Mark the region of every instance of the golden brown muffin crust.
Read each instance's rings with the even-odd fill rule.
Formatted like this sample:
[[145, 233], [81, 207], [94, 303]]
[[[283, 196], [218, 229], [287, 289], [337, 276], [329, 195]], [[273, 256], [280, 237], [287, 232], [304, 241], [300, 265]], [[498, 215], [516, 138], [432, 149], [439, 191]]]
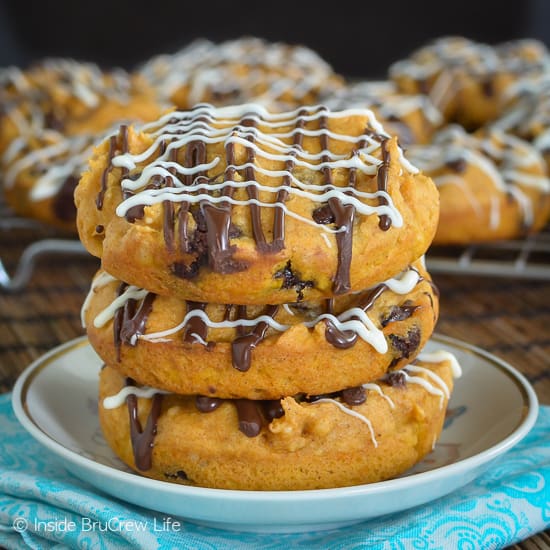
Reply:
[[[122, 280], [161, 294], [205, 302], [245, 304], [285, 303], [302, 299], [316, 300], [368, 287], [395, 274], [422, 255], [433, 237], [438, 217], [438, 194], [432, 181], [407, 164], [395, 140], [386, 137], [369, 111], [332, 112], [316, 107], [275, 116], [254, 105], [217, 109], [202, 105], [192, 111], [168, 115], [139, 134], [131, 128], [98, 148], [75, 192], [80, 239], [91, 253], [102, 258], [104, 269]], [[100, 236], [94, 230], [99, 224], [106, 229]]]
[[94, 282], [84, 310], [88, 336], [94, 348], [104, 361], [120, 372], [144, 384], [183, 394], [199, 394], [231, 398], [272, 399], [301, 392], [325, 393], [381, 377], [389, 369], [399, 368], [414, 359], [432, 334], [438, 316], [438, 295], [423, 266], [418, 262], [400, 276], [357, 294], [343, 296], [330, 302], [308, 302], [278, 306], [241, 306], [201, 304], [153, 294], [126, 286], [100, 272]]
[[[142, 428], [151, 423], [151, 406], [157, 399], [158, 415], [151, 454], [140, 451], [134, 455], [130, 433], [128, 405], [124, 404], [112, 409], [105, 409], [102, 399], [116, 394], [125, 386], [124, 378], [108, 366], [102, 370], [100, 384], [100, 419], [103, 432], [110, 446], [123, 461], [141, 474], [156, 479], [206, 487], [249, 490], [298, 490], [337, 487], [375, 482], [393, 477], [407, 470], [431, 450], [442, 429], [448, 399], [441, 395], [443, 386], [450, 391], [453, 383], [449, 362], [423, 365], [430, 372], [438, 376], [441, 382], [435, 382], [424, 373], [415, 372], [414, 377], [424, 379], [437, 393], [431, 393], [410, 378], [402, 385], [380, 381], [376, 392], [371, 385], [362, 404], [350, 406], [342, 403], [340, 397], [314, 402], [287, 397], [281, 403], [284, 414], [274, 419], [261, 421], [261, 428], [247, 435], [240, 430], [250, 428], [250, 412], [237, 411], [244, 403], [225, 401], [208, 413], [198, 411], [194, 398], [170, 394], [155, 398], [136, 398], [137, 415]], [[138, 456], [141, 469], [136, 467], [134, 456]], [[135, 432], [133, 437], [138, 449], [140, 445]], [[150, 439], [146, 432], [144, 441]], [[248, 402], [254, 410], [254, 403]]]

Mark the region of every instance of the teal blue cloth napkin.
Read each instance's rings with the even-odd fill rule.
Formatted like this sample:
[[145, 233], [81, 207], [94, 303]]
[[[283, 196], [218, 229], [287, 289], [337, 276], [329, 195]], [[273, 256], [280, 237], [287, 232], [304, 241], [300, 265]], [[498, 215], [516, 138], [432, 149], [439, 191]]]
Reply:
[[[550, 407], [542, 407], [536, 425], [524, 440], [498, 460], [489, 471], [459, 491], [430, 503], [404, 512], [329, 531], [294, 534], [261, 534], [228, 532], [200, 526], [177, 519], [178, 524], [168, 525], [167, 520], [176, 520], [125, 503], [100, 492], [66, 472], [52, 456], [29, 436], [13, 415], [9, 395], [2, 395], [0, 400], [0, 546], [8, 548], [58, 549], [67, 548], [116, 550], [121, 549], [151, 549], [239, 550], [291, 548], [308, 549], [379, 549], [390, 550], [423, 549], [435, 550], [440, 549], [486, 550], [500, 548], [526, 538], [550, 526]], [[125, 522], [129, 522], [133, 529], [123, 529]]]

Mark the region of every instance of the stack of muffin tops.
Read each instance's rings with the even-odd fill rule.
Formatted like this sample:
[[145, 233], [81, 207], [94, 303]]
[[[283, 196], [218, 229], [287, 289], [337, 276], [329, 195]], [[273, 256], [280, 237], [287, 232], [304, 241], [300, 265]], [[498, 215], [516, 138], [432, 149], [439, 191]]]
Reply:
[[190, 110], [171, 112], [137, 130], [126, 125], [97, 148], [75, 192], [79, 235], [86, 248], [103, 262], [82, 309], [89, 340], [106, 365], [100, 373], [99, 409], [103, 435], [118, 456], [137, 472], [152, 478], [205, 487], [260, 490], [314, 489], [368, 483], [396, 476], [411, 467], [433, 448], [441, 430], [454, 379], [461, 370], [448, 352], [420, 353], [435, 328], [439, 297], [421, 258], [433, 239], [438, 220], [438, 194], [435, 185], [406, 159], [395, 138], [389, 135], [368, 109], [331, 110], [322, 106], [301, 107], [293, 111], [273, 113], [256, 104], [220, 107], [200, 103]]

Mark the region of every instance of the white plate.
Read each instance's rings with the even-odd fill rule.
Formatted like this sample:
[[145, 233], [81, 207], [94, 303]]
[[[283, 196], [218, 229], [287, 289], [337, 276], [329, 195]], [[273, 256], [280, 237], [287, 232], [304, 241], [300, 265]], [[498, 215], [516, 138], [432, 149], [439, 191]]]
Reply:
[[100, 432], [97, 414], [97, 382], [101, 361], [84, 338], [74, 340], [51, 351], [28, 367], [16, 383], [13, 393], [13, 405], [17, 418], [32, 436], [56, 455], [70, 472], [109, 494], [149, 509], [219, 528], [246, 531], [303, 531], [327, 529], [403, 510], [433, 500], [465, 485], [484, 471], [494, 459], [519, 442], [528, 432], [536, 420], [538, 409], [535, 393], [522, 375], [501, 360], [477, 348], [447, 337], [434, 336], [426, 348], [427, 352], [445, 348], [456, 355], [463, 369], [463, 376], [457, 380], [450, 404], [446, 425], [434, 452], [414, 468], [399, 478], [373, 484], [333, 489], [271, 492], [225, 490], [189, 487], [147, 479], [129, 471], [107, 446]]

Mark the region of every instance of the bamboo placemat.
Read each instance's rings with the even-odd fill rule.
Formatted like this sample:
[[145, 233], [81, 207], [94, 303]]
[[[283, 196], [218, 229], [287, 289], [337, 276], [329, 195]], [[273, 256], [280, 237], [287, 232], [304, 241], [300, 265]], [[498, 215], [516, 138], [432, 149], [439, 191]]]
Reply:
[[[437, 331], [481, 347], [512, 364], [530, 380], [542, 404], [550, 405], [550, 281], [438, 274], [433, 277], [441, 293], [441, 313]], [[99, 265], [96, 259], [85, 256], [56, 256], [39, 261], [28, 284], [22, 291], [15, 293], [0, 292], [0, 392], [10, 391], [19, 373], [31, 362], [53, 347], [83, 334], [80, 319], [80, 308], [89, 288], [91, 279]], [[9, 272], [13, 273], [22, 252], [28, 244], [51, 234], [43, 229], [0, 228], [0, 257]], [[548, 531], [515, 546], [516, 550], [550, 549], [550, 535]]]

